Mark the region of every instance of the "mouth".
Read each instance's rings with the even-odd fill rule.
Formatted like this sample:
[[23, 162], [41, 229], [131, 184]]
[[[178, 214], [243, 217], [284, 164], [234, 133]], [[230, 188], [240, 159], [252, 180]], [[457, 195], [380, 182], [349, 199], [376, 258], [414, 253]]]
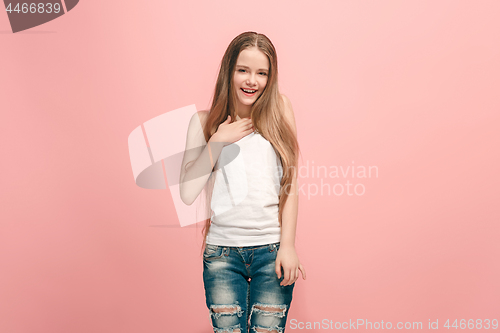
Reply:
[[244, 95], [248, 96], [250, 97], [255, 95], [255, 94], [258, 90], [249, 89], [245, 89], [241, 88], [242, 92], [243, 90]]

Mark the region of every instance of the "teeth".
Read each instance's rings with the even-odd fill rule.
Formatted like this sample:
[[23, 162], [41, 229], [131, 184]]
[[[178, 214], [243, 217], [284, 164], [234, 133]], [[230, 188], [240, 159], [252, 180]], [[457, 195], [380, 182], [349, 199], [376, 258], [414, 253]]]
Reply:
[[253, 93], [257, 91], [255, 90], [248, 90], [244, 89], [242, 90], [248, 93]]

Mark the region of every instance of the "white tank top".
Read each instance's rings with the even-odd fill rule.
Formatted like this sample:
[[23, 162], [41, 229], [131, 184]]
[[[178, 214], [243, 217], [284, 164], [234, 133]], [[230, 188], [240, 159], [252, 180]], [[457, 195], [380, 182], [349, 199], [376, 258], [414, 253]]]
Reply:
[[207, 244], [242, 247], [264, 245], [280, 241], [281, 231], [278, 218], [279, 190], [283, 173], [281, 163], [272, 146], [260, 133], [254, 132], [237, 141], [224, 147], [215, 166], [215, 170], [210, 177], [215, 177], [214, 187], [212, 192], [211, 207], [213, 211], [211, 218], [212, 223], [207, 235]]

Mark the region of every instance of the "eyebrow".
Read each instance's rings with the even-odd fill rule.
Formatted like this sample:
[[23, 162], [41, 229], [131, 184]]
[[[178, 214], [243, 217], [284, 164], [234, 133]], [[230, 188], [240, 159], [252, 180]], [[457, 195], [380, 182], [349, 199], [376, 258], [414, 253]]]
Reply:
[[[250, 68], [248, 66], [240, 65], [236, 65], [236, 67], [240, 67], [248, 69]], [[268, 69], [258, 69], [258, 71], [268, 71]]]

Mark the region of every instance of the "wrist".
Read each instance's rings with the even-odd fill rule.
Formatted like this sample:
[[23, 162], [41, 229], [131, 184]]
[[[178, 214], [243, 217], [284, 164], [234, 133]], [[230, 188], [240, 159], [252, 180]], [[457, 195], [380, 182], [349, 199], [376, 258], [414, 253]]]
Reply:
[[295, 249], [295, 245], [292, 243], [280, 242], [280, 249]]
[[222, 147], [224, 147], [229, 144], [230, 144], [229, 142], [225, 142], [223, 138], [220, 137], [220, 133], [219, 135], [216, 131], [211, 137], [208, 142], [209, 143], [218, 144], [213, 146]]
[[218, 140], [218, 136], [216, 131], [210, 138], [209, 140], [209, 144], [211, 142], [219, 142]]
[[214, 143], [224, 143], [220, 136], [221, 135], [217, 132], [215, 132], [211, 137], [209, 140], [209, 142]]

